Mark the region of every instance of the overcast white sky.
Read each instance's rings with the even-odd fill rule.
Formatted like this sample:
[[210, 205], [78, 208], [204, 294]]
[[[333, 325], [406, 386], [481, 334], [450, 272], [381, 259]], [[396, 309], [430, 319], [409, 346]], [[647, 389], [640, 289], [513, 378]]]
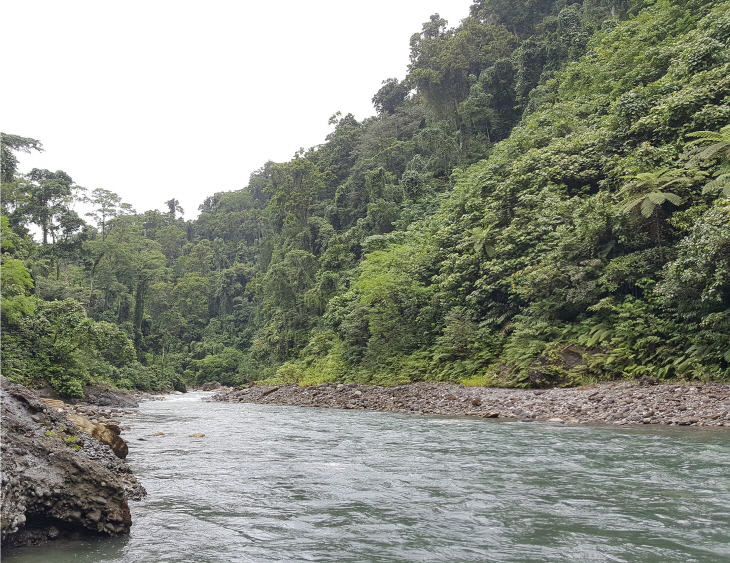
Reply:
[[410, 36], [436, 11], [454, 27], [467, 15], [471, 0], [375, 0], [347, 2], [329, 0], [253, 2], [226, 0], [131, 0], [123, 1], [73, 0], [0, 0], [3, 48], [0, 130], [42, 141], [46, 152], [19, 158], [21, 173], [35, 167], [67, 171], [80, 186], [113, 190], [139, 211], [164, 208], [165, 200], [179, 198], [188, 218], [194, 218], [202, 201], [213, 193], [247, 186], [249, 175], [269, 160], [288, 161], [298, 148], [319, 145], [330, 130], [327, 119], [336, 112], [353, 113], [359, 120], [374, 113], [370, 100], [385, 78], [406, 76]]

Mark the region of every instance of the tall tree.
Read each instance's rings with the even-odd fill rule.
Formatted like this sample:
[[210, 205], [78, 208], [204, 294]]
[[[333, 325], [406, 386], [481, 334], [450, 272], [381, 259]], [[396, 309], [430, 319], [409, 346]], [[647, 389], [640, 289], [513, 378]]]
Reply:
[[41, 152], [44, 150], [40, 141], [35, 139], [22, 137], [12, 134], [0, 133], [0, 177], [2, 182], [12, 182], [17, 171], [18, 161], [14, 153], [20, 151], [20, 152], [29, 153], [33, 150]]
[[103, 240], [105, 240], [111, 228], [113, 219], [123, 214], [132, 214], [134, 211], [129, 204], [123, 203], [121, 197], [112, 191], [101, 188], [95, 188], [86, 200], [94, 206], [93, 211], [85, 214], [95, 220], [100, 231]]
[[179, 200], [173, 198], [165, 202], [165, 204], [168, 208], [171, 219], [174, 220], [176, 213], [183, 215], [185, 210], [180, 206]]
[[25, 201], [17, 207], [12, 215], [22, 222], [30, 222], [40, 227], [42, 234], [42, 245], [47, 245], [49, 241], [49, 235], [54, 238], [60, 220], [72, 212], [70, 206], [73, 201], [74, 192], [79, 189], [68, 174], [62, 171], [52, 172], [46, 169], [33, 169], [27, 176], [28, 183], [25, 187]]

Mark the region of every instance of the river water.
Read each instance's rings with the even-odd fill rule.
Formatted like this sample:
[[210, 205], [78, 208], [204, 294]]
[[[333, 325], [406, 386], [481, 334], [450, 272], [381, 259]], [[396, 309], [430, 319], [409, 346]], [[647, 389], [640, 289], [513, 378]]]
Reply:
[[[129, 463], [149, 493], [144, 501], [131, 503], [134, 523], [130, 537], [65, 543], [2, 554], [6, 562], [238, 562], [301, 561], [354, 562], [587, 562], [730, 562], [730, 432], [723, 430], [573, 426], [344, 410], [203, 402], [208, 393], [197, 392], [142, 404], [138, 417], [128, 419]], [[195, 431], [207, 434], [204, 438], [189, 438]]]

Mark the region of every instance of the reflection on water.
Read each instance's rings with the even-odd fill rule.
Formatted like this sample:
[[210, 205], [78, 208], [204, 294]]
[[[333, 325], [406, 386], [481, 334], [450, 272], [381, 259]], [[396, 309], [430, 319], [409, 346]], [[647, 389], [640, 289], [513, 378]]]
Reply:
[[[130, 538], [92, 540], [2, 554], [7, 562], [212, 562], [317, 561], [345, 562], [448, 561], [562, 562], [567, 561], [711, 562], [730, 560], [730, 433], [726, 430], [582, 427], [263, 405], [204, 403], [205, 393], [192, 393], [142, 405], [139, 416], [131, 421], [129, 462], [149, 493], [144, 501], [132, 504], [134, 524]], [[195, 431], [207, 434], [204, 438], [189, 438]]]

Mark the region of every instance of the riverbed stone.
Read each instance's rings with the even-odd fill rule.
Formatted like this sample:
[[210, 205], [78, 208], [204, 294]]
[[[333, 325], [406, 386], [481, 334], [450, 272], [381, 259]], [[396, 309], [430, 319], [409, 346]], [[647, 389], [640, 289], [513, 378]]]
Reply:
[[119, 458], [124, 459], [128, 454], [128, 447], [125, 441], [116, 433], [103, 424], [94, 422], [83, 416], [75, 414], [68, 414], [68, 419], [79, 429], [92, 437], [98, 441], [109, 446], [112, 450]]
[[717, 383], [700, 386], [685, 386], [654, 384], [648, 386], [635, 382], [618, 382], [579, 388], [554, 388], [534, 390], [487, 388], [477, 388], [439, 383], [417, 383], [387, 387], [369, 387], [360, 385], [351, 393], [341, 393], [352, 388], [340, 383], [307, 388], [294, 385], [282, 386], [252, 386], [243, 390], [222, 390], [213, 396], [214, 401], [243, 402], [340, 408], [365, 408], [373, 410], [469, 416], [546, 420], [556, 418], [573, 423], [603, 423], [627, 425], [649, 424], [678, 424], [683, 420], [688, 425], [704, 425], [722, 427], [730, 423], [730, 385]]

